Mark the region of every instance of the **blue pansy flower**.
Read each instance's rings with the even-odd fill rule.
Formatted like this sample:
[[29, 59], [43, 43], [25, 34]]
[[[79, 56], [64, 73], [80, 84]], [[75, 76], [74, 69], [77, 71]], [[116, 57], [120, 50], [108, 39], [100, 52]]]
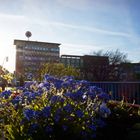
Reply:
[[49, 106], [47, 106], [43, 108], [42, 111], [44, 117], [50, 117], [51, 113], [51, 107]]
[[77, 109], [79, 110], [76, 110], [75, 114], [76, 112], [76, 115], [80, 118], [82, 118], [84, 114], [82, 111], [83, 110]]
[[13, 104], [18, 104], [22, 101], [22, 97], [18, 95], [11, 101]]
[[35, 117], [35, 111], [31, 109], [25, 109], [23, 112], [24, 116], [28, 121]]
[[103, 120], [99, 118], [100, 119], [96, 119], [96, 122], [97, 126], [102, 128], [103, 127], [106, 125], [105, 121], [103, 121]]
[[62, 86], [61, 85], [63, 81], [61, 80], [55, 80], [54, 85], [56, 89], [61, 89]]
[[44, 84], [43, 82], [43, 87], [44, 87], [48, 90], [49, 90], [51, 86], [49, 82], [45, 82]]
[[106, 93], [103, 92], [99, 94], [96, 96], [100, 99], [107, 101], [110, 99], [110, 96]]
[[68, 104], [62, 108], [64, 109], [64, 110], [69, 113], [72, 112], [73, 109], [71, 105], [69, 104]]
[[47, 133], [52, 133], [53, 131], [53, 130], [52, 126], [47, 126], [46, 125], [45, 130]]
[[51, 76], [47, 74], [44, 76], [45, 80], [46, 81], [51, 82], [55, 81], [55, 77]]
[[69, 126], [63, 125], [62, 124], [63, 131], [67, 131], [68, 127]]
[[7, 99], [8, 99], [12, 92], [10, 90], [6, 91], [8, 90], [4, 91], [1, 93], [0, 92], [0, 97]]
[[87, 127], [94, 131], [96, 131], [96, 126], [93, 124], [91, 124]]
[[30, 89], [30, 86], [35, 83], [32, 81], [28, 82], [26, 82], [24, 86], [26, 88]]
[[52, 96], [50, 100], [52, 104], [53, 102], [53, 104], [57, 102], [62, 102], [63, 104], [64, 100], [61, 96], [53, 95], [55, 96]]
[[39, 125], [36, 123], [32, 123], [34, 124], [31, 124], [28, 130], [28, 134], [31, 135], [35, 133], [36, 133], [39, 128]]

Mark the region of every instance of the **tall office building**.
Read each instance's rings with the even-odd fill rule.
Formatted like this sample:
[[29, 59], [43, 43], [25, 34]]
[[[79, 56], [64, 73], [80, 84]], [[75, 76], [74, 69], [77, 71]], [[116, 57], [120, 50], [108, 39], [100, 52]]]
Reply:
[[35, 77], [36, 77], [37, 73], [37, 71], [41, 68], [42, 64], [49, 62], [59, 62], [59, 58], [60, 50], [59, 45], [61, 44], [55, 43], [42, 42], [34, 41], [18, 40], [14, 40], [14, 45], [16, 45], [16, 73], [22, 75], [26, 76], [31, 75]]

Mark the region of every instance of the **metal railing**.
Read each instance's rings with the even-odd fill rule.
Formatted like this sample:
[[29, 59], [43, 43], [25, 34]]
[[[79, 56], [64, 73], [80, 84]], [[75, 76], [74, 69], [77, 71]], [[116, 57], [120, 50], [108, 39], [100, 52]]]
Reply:
[[101, 88], [102, 88], [104, 92], [109, 93], [111, 93], [111, 96], [113, 100], [118, 100], [118, 101], [123, 99], [124, 96], [125, 101], [130, 102], [128, 103], [133, 103], [135, 100], [135, 104], [140, 104], [140, 82], [93, 82], [90, 84]]

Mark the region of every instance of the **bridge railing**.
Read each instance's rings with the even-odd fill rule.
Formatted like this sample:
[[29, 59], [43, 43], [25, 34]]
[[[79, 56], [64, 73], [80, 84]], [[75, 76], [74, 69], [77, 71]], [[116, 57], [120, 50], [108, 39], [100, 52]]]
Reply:
[[125, 100], [126, 101], [130, 103], [133, 103], [135, 100], [135, 104], [140, 104], [140, 82], [93, 82], [90, 84], [101, 88], [106, 92], [109, 93], [111, 93], [111, 97], [113, 100], [117, 100], [118, 101], [123, 99], [124, 96]]

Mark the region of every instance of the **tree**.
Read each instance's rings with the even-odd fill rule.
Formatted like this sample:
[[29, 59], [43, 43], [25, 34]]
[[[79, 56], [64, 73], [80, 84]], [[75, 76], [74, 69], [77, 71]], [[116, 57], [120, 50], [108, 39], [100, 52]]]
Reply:
[[103, 52], [103, 50], [100, 50], [96, 52], [97, 51], [92, 52], [92, 55], [99, 56], [107, 56], [109, 59], [109, 70], [108, 68], [109, 72], [109, 77], [106, 79], [115, 81], [118, 80], [116, 81], [120, 80], [120, 74], [121, 74], [119, 70], [119, 65], [122, 63], [127, 63], [131, 61], [127, 59], [127, 54], [125, 54], [119, 51], [121, 50], [117, 49], [114, 51], [109, 51]]
[[60, 63], [47, 63], [45, 64], [39, 69], [38, 74], [38, 80], [42, 81], [40, 80], [42, 80], [44, 75], [47, 74], [49, 74], [57, 77], [68, 76], [75, 76], [73, 77], [78, 78], [80, 74], [79, 70], [74, 68], [70, 66], [65, 67], [64, 64]]
[[127, 54], [125, 54], [119, 51], [121, 50], [117, 49], [114, 51], [106, 51], [104, 54], [103, 50], [96, 51], [92, 52], [92, 55], [99, 56], [108, 56], [109, 57], [109, 61], [110, 65], [117, 65], [121, 63], [124, 63], [129, 62], [131, 61], [127, 59]]
[[11, 73], [7, 70], [1, 66], [0, 67], [0, 86], [2, 86], [2, 90], [5, 90], [5, 87], [9, 85], [11, 82], [13, 78], [13, 74]]
[[82, 65], [81, 70], [83, 74], [85, 80], [92, 81], [104, 81], [108, 80], [106, 78], [108, 73], [108, 69], [109, 63], [108, 57], [95, 56], [89, 55], [84, 55], [82, 58]]

